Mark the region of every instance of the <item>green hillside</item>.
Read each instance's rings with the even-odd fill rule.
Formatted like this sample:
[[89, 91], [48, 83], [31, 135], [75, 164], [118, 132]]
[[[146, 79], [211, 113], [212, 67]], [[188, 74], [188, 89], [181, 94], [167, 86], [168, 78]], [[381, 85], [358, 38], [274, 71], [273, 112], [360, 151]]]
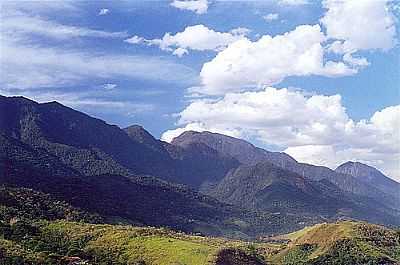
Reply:
[[56, 200], [50, 196], [33, 190], [20, 188], [11, 188], [2, 186], [0, 190], [0, 265], [29, 264], [136, 264], [169, 265], [173, 264], [202, 265], [212, 264], [219, 265], [259, 265], [274, 264], [279, 265], [302, 264], [316, 265], [323, 264], [353, 264], [398, 264], [400, 260], [400, 231], [366, 223], [345, 221], [331, 224], [320, 224], [300, 230], [296, 232], [271, 238], [262, 242], [248, 242], [186, 234], [165, 228], [143, 227], [124, 225], [103, 224], [103, 219], [99, 216], [87, 213], [64, 202]]
[[[210, 238], [193, 235], [188, 235], [166, 229], [161, 229], [146, 227], [142, 228], [130, 226], [106, 225], [81, 223], [64, 221], [44, 221], [32, 223], [18, 221], [10, 224], [2, 223], [0, 241], [0, 258], [4, 264], [68, 264], [69, 260], [77, 259], [81, 262], [76, 264], [150, 264], [159, 265], [182, 264], [194, 265], [217, 264], [265, 264], [261, 255], [256, 255], [257, 247], [267, 249], [266, 243], [258, 246], [248, 243], [217, 238]], [[228, 259], [238, 260], [234, 263], [223, 263]]]
[[136, 227], [128, 225], [121, 225], [101, 224], [104, 220], [99, 216], [87, 213], [71, 206], [65, 202], [59, 201], [46, 194], [29, 189], [19, 188], [13, 188], [2, 186], [0, 190], [0, 265], [31, 264], [152, 264], [156, 265], [185, 264], [191, 265], [218, 264], [256, 264], [265, 264], [262, 256], [256, 252], [276, 251], [276, 246], [268, 244], [254, 244], [246, 242], [184, 234], [164, 228], [144, 227]]
[[400, 261], [400, 230], [397, 231], [380, 226], [359, 222], [346, 221], [330, 224], [320, 224], [280, 237], [280, 239], [287, 239], [291, 241], [286, 248], [271, 259], [272, 264], [311, 264], [315, 265], [320, 264], [350, 264], [355, 265], [360, 264], [398, 264]]
[[[184, 234], [161, 228], [92, 224], [59, 220], [59, 221], [43, 221], [31, 223], [19, 221], [8, 224], [3, 223], [1, 228], [0, 251], [1, 264], [149, 264], [162, 265], [179, 264], [198, 265], [215, 264], [219, 265], [272, 264], [353, 264], [398, 264], [400, 257], [400, 233], [389, 229], [364, 223], [343, 222], [335, 224], [326, 224], [318, 225], [308, 230], [291, 235], [293, 240], [286, 246], [282, 244], [252, 243]], [[77, 263], [69, 263], [73, 259]]]

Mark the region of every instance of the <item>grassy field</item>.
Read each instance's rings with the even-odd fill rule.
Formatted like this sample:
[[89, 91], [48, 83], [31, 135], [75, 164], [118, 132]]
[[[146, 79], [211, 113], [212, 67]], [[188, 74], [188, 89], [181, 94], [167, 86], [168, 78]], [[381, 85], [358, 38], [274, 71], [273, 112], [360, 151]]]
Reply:
[[27, 190], [2, 189], [2, 203], [0, 207], [0, 265], [16, 265], [39, 264], [43, 265], [58, 264], [104, 265], [108, 264], [153, 265], [258, 265], [274, 264], [279, 265], [320, 265], [324, 264], [349, 265], [400, 264], [400, 231], [365, 223], [348, 221], [318, 224], [289, 234], [266, 238], [263, 242], [251, 242], [186, 234], [165, 228], [143, 227], [128, 225], [104, 224], [100, 216], [88, 214], [59, 201], [49, 199], [42, 194]]
[[345, 221], [331, 224], [319, 224], [312, 227], [307, 227], [301, 230], [287, 235], [281, 236], [278, 238], [291, 240], [288, 244], [281, 252], [274, 256], [269, 261], [273, 264], [358, 264], [398, 264], [400, 261], [400, 232], [389, 229], [381, 226], [358, 222]]
[[[215, 264], [222, 250], [235, 249], [241, 257], [263, 261], [263, 257], [260, 253], [269, 253], [277, 250], [277, 246], [270, 244], [256, 244], [219, 238], [213, 238], [186, 234], [164, 229], [147, 227], [145, 228], [126, 226], [90, 224], [85, 223], [62, 221], [43, 221], [33, 224], [24, 224], [17, 222], [11, 225], [9, 231], [3, 232], [0, 244], [0, 255], [3, 259], [4, 264], [52, 264], [78, 256], [82, 262], [86, 261], [92, 264], [133, 264], [162, 265], [181, 264], [196, 265]], [[3, 231], [8, 230], [4, 227]]]
[[286, 244], [235, 241], [222, 238], [213, 238], [181, 233], [162, 228], [139, 227], [116, 225], [91, 224], [79, 222], [57, 221], [44, 221], [28, 224], [20, 221], [16, 221], [7, 227], [3, 222], [0, 239], [0, 264], [68, 264], [70, 259], [78, 259], [81, 264], [102, 264], [195, 265], [217, 264], [248, 265], [279, 264], [283, 265], [300, 264], [397, 264], [400, 259], [400, 232], [385, 228], [380, 226], [356, 222], [342, 222], [330, 224], [321, 224], [279, 237], [291, 240]]

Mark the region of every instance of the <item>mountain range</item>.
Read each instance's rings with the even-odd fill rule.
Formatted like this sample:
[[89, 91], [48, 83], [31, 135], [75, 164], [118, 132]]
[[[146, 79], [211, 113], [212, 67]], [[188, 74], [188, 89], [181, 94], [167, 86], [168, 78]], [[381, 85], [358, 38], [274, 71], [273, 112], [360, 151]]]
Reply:
[[334, 170], [328, 168], [300, 163], [285, 153], [267, 151], [240, 139], [208, 132], [186, 132], [167, 143], [156, 139], [141, 126], [135, 125], [123, 129], [54, 102], [40, 104], [22, 97], [6, 97], [0, 96], [0, 184], [16, 188], [29, 188], [55, 197], [89, 213], [101, 216], [105, 222], [160, 226], [165, 226], [188, 232], [197, 232], [207, 235], [221, 235], [231, 237], [250, 238], [292, 231], [314, 223], [344, 219], [354, 219], [389, 225], [400, 225], [400, 184], [390, 179], [374, 168], [358, 163], [347, 162]]
[[[215, 133], [205, 132], [196, 132], [190, 131], [184, 133], [173, 140], [172, 144], [182, 146], [186, 146], [195, 143], [203, 143], [223, 154], [229, 156], [236, 158], [241, 164], [252, 166], [258, 163], [267, 161], [279, 167], [296, 173], [307, 179], [315, 181], [327, 180], [335, 185], [341, 190], [363, 196], [370, 196], [374, 198], [398, 205], [400, 193], [400, 184], [384, 175], [376, 169], [360, 163], [356, 163], [359, 168], [364, 168], [364, 171], [359, 170], [353, 173], [349, 170], [344, 172], [344, 168], [353, 163], [348, 162], [338, 167], [335, 171], [323, 166], [316, 166], [298, 162], [287, 154], [279, 152], [270, 152], [255, 146], [243, 140]], [[371, 181], [371, 175], [376, 177]]]

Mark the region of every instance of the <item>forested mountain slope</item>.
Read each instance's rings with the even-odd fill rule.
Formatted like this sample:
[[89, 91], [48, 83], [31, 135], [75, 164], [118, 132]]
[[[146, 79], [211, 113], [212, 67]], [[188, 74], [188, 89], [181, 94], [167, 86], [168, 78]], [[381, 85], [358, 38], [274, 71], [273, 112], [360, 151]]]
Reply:
[[126, 176], [106, 174], [90, 176], [84, 175], [66, 165], [57, 157], [40, 148], [36, 149], [11, 137], [0, 134], [0, 184], [15, 187], [29, 188], [50, 194], [57, 199], [65, 201], [74, 206], [94, 214], [99, 214], [108, 222], [113, 223], [118, 222], [159, 226], [165, 226], [180, 230], [191, 232], [199, 232], [209, 235], [222, 235], [234, 237], [254, 237], [260, 235], [288, 231], [301, 227], [303, 223], [312, 223], [319, 222], [318, 218], [311, 218], [299, 216], [276, 216], [266, 213], [259, 213], [227, 205], [207, 196], [201, 194], [183, 185], [169, 183], [154, 177], [132, 175]]
[[[85, 210], [104, 216], [109, 220], [117, 219], [126, 222], [170, 227], [187, 231], [200, 231], [207, 234], [248, 237], [288, 231], [326, 219], [355, 218], [377, 223], [396, 225], [400, 219], [395, 196], [387, 194], [354, 176], [335, 172], [327, 168], [299, 163], [284, 153], [269, 152], [244, 141], [220, 134], [187, 132], [178, 137], [170, 144], [156, 139], [140, 126], [136, 125], [123, 129], [54, 102], [41, 104], [22, 97], [0, 97], [0, 160], [0, 179], [3, 184], [36, 189], [55, 196]], [[214, 198], [198, 193], [198, 188]]]
[[339, 173], [351, 175], [359, 180], [375, 187], [381, 191], [385, 193], [391, 194], [400, 200], [400, 183], [397, 182], [391, 179], [378, 170], [372, 167], [362, 163], [356, 162], [351, 162], [349, 161], [337, 167], [335, 171]]
[[359, 196], [370, 198], [378, 202], [382, 202], [389, 207], [400, 210], [400, 198], [395, 191], [389, 192], [383, 192], [377, 187], [380, 187], [379, 183], [373, 181], [367, 182], [350, 174], [344, 174], [338, 170], [336, 172], [326, 167], [307, 164], [303, 163], [299, 163], [287, 154], [278, 152], [269, 152], [263, 149], [257, 147], [243, 140], [220, 134], [207, 132], [198, 132], [188, 131], [173, 139], [172, 145], [185, 146], [196, 143], [200, 143], [205, 144], [210, 147], [225, 155], [234, 157], [243, 164], [253, 166], [261, 162], [270, 162], [277, 166], [289, 171], [296, 173], [311, 181], [316, 181], [327, 180], [344, 192], [350, 193]]

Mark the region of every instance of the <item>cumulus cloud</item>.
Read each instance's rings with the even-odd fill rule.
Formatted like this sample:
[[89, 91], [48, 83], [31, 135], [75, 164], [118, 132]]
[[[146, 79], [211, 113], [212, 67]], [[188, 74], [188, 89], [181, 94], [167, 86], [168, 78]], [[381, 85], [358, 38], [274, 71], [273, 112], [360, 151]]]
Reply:
[[388, 50], [395, 46], [396, 40], [395, 18], [389, 9], [387, 0], [375, 1], [377, 0], [365, 0], [361, 1], [357, 0], [324, 0], [323, 5], [327, 10], [326, 14], [321, 18], [321, 22], [326, 28], [328, 38], [340, 40], [343, 42], [337, 42], [336, 45], [342, 44], [342, 50], [347, 51], [374, 49]]
[[161, 50], [173, 52], [174, 55], [181, 56], [188, 53], [188, 50], [207, 51], [218, 51], [222, 50], [230, 44], [238, 40], [243, 39], [245, 35], [250, 31], [245, 28], [238, 28], [228, 32], [220, 32], [212, 30], [201, 24], [197, 25], [189, 26], [184, 29], [184, 31], [176, 33], [175, 35], [171, 35], [171, 33], [166, 33], [162, 39], [153, 39], [149, 40], [138, 36], [134, 36], [124, 41], [133, 44], [138, 44], [143, 43], [149, 45], [154, 45], [159, 46]]
[[269, 22], [275, 20], [277, 20], [279, 18], [279, 14], [277, 13], [271, 13], [269, 14], [268, 14], [264, 16], [263, 17], [265, 21]]
[[174, 0], [170, 5], [176, 8], [184, 10], [188, 10], [194, 12], [198, 14], [203, 14], [207, 12], [209, 3], [208, 0]]
[[322, 44], [326, 39], [319, 25], [301, 25], [292, 31], [273, 37], [266, 35], [254, 42], [246, 38], [243, 38], [230, 44], [227, 48], [217, 54], [215, 58], [203, 65], [200, 75], [203, 86], [195, 92], [206, 94], [222, 94], [250, 89], [258, 89], [266, 85], [271, 85], [279, 83], [285, 78], [289, 76], [297, 76], [320, 75], [333, 77], [351, 75], [357, 73], [357, 68], [349, 66], [343, 62], [328, 61], [324, 62], [324, 49]]
[[353, 121], [348, 115], [345, 108], [342, 104], [340, 95], [327, 96], [323, 95], [317, 95], [307, 96], [300, 91], [268, 87], [261, 91], [255, 92], [231, 93], [227, 94], [221, 99], [214, 100], [206, 99], [196, 99], [179, 114], [178, 129], [168, 131], [163, 134], [162, 139], [169, 140], [186, 130], [207, 131], [219, 132], [243, 138], [257, 139], [280, 150], [285, 150], [300, 161], [311, 162], [333, 167], [347, 160], [357, 160], [367, 162], [372, 165], [376, 166], [392, 176], [399, 176], [399, 172], [395, 165], [399, 165], [400, 159], [400, 105], [389, 107], [375, 113], [369, 120]]
[[99, 13], [97, 14], [101, 16], [104, 15], [108, 14], [110, 11], [109, 9], [105, 8], [101, 9], [100, 9]]
[[[214, 58], [203, 65], [200, 75], [202, 83], [196, 90], [191, 89], [190, 92], [212, 95], [222, 95], [226, 93], [250, 90], [258, 90], [263, 87], [279, 83], [289, 76], [301, 76], [318, 75], [332, 77], [337, 77], [356, 74], [361, 69], [369, 65], [367, 59], [359, 55], [358, 51], [375, 49], [388, 50], [396, 45], [396, 38], [395, 19], [388, 6], [388, 1], [382, 1], [368, 0], [364, 1], [352, 0], [347, 1], [327, 0], [323, 2], [323, 7], [327, 10], [320, 21], [326, 31], [326, 35], [319, 25], [302, 25], [289, 32], [275, 36], [266, 35], [255, 41], [250, 40], [244, 36], [238, 40], [228, 43], [226, 48], [220, 51]], [[278, 3], [287, 5], [306, 4], [307, 1], [284, 0]], [[341, 59], [334, 61], [328, 60], [328, 53], [335, 53], [341, 55]], [[277, 19], [280, 15], [272, 13], [264, 17], [268, 21]], [[184, 54], [181, 50], [179, 54]]]
[[327, 48], [328, 51], [338, 54], [343, 54], [343, 61], [354, 67], [364, 67], [370, 65], [366, 58], [358, 57], [352, 55], [363, 50], [379, 49], [385, 51], [394, 47], [397, 41], [396, 36], [395, 22], [394, 15], [391, 13], [388, 5], [389, 1], [384, 0], [380, 1], [370, 0], [361, 1], [353, 0], [346, 1], [326, 0], [322, 4], [327, 11], [320, 21], [326, 29], [327, 38], [334, 40]]

